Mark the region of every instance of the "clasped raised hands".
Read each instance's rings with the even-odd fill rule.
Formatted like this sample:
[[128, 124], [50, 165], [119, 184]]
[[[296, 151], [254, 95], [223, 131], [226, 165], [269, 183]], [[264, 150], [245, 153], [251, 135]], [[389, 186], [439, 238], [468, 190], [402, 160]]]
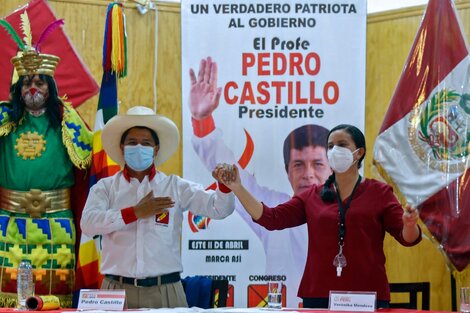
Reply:
[[137, 218], [145, 218], [159, 214], [163, 213], [168, 209], [173, 207], [175, 202], [173, 201], [171, 197], [154, 197], [151, 190], [145, 197], [140, 200], [138, 204], [134, 206], [134, 212]]
[[219, 182], [225, 185], [233, 190], [233, 187], [235, 187], [240, 184], [240, 179], [238, 170], [237, 166], [233, 164], [220, 163], [216, 165], [216, 166], [212, 173], [212, 176]]

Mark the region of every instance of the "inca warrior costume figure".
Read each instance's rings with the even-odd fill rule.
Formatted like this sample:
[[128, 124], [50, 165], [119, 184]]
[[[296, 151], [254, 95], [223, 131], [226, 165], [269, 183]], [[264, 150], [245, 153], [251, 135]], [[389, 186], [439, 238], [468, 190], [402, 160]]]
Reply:
[[61, 307], [71, 307], [72, 291], [74, 287], [76, 259], [75, 255], [76, 229], [74, 222], [74, 215], [71, 208], [70, 189], [75, 183], [74, 168], [85, 169], [91, 165], [92, 134], [72, 106], [59, 97], [55, 81], [53, 75], [60, 58], [55, 56], [41, 53], [39, 49], [44, 38], [56, 28], [63, 24], [62, 20], [54, 22], [45, 29], [34, 46], [26, 10], [21, 16], [24, 42], [8, 22], [1, 20], [0, 25], [4, 27], [16, 42], [21, 52], [12, 59], [17, 75], [17, 81], [10, 87], [10, 98], [8, 102], [0, 102], [0, 304], [1, 308], [16, 306], [16, 275], [18, 264], [23, 260], [29, 260], [33, 266], [36, 295], [52, 294], [58, 296], [61, 301]]

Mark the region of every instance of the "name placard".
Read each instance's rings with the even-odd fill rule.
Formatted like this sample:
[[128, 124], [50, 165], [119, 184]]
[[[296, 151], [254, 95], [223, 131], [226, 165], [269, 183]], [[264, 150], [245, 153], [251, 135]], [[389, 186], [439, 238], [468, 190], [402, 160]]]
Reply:
[[334, 311], [352, 311], [373, 312], [375, 311], [376, 301], [376, 292], [359, 292], [337, 291], [330, 291], [329, 302], [329, 310]]
[[78, 304], [78, 310], [123, 310], [125, 302], [125, 290], [110, 290], [88, 289], [81, 289], [80, 292]]

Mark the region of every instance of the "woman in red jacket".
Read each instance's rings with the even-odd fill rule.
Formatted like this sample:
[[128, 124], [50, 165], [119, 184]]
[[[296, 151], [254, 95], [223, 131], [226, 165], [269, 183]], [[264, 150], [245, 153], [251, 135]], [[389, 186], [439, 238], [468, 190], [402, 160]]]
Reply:
[[377, 307], [389, 307], [390, 293], [385, 268], [385, 256], [383, 252], [383, 243], [386, 231], [404, 246], [413, 246], [421, 241], [421, 230], [417, 224], [418, 214], [416, 209], [407, 204], [404, 209], [396, 198], [390, 186], [376, 180], [361, 177], [359, 171], [366, 152], [365, 138], [362, 132], [354, 126], [342, 124], [332, 129], [328, 136], [328, 160], [333, 172], [324, 185], [315, 185], [294, 197], [287, 202], [270, 209], [256, 199], [241, 185], [237, 170], [224, 182], [235, 194], [248, 212], [256, 222], [270, 230], [279, 230], [307, 223], [309, 237], [307, 261], [297, 296], [303, 298], [303, 307], [318, 308], [327, 308], [330, 290], [355, 291], [371, 291], [377, 293]]

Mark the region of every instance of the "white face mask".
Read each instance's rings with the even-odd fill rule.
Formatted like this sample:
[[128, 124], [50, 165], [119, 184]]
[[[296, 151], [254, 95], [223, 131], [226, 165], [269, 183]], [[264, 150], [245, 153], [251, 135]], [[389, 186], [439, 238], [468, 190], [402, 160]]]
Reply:
[[339, 173], [343, 173], [347, 171], [356, 161], [353, 160], [353, 154], [360, 149], [357, 149], [352, 152], [347, 148], [342, 147], [334, 145], [332, 149], [328, 150], [327, 155], [328, 161], [330, 166], [335, 172]]
[[126, 145], [124, 148], [124, 158], [127, 165], [132, 169], [136, 171], [143, 171], [149, 168], [152, 164], [154, 160], [154, 147], [145, 146], [139, 145]]

